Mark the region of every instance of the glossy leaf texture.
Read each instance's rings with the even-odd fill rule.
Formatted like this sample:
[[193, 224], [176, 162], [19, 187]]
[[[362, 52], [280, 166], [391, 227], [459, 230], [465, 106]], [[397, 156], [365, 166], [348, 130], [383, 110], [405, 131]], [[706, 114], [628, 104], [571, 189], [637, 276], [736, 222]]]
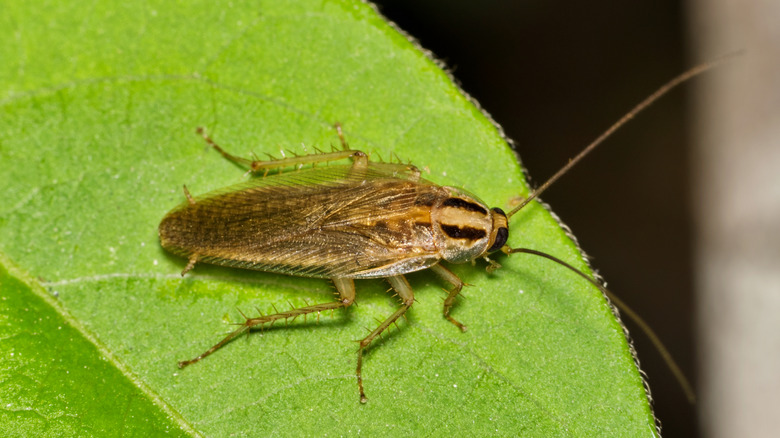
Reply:
[[[204, 361], [180, 371], [175, 363], [201, 353], [241, 320], [238, 309], [249, 314], [332, 300], [334, 291], [329, 282], [200, 265], [183, 279], [178, 275], [187, 262], [161, 250], [156, 225], [167, 211], [183, 201], [182, 184], [195, 195], [246, 180], [245, 172], [208, 148], [194, 130], [202, 125], [222, 147], [240, 156], [304, 153], [339, 145], [332, 123], [340, 121], [352, 146], [378, 158], [409, 160], [424, 170], [424, 177], [438, 183], [462, 187], [501, 209], [528, 192], [516, 157], [491, 122], [457, 88], [439, 66], [363, 2], [298, 0], [287, 2], [98, 2], [88, 6], [74, 1], [29, 5], [5, 0], [0, 18], [5, 37], [0, 40], [0, 260], [4, 266], [0, 280], [0, 430], [0, 434], [66, 436], [202, 435], [206, 436], [490, 434], [535, 436], [652, 435], [656, 431], [643, 386], [621, 329], [600, 292], [563, 268], [528, 255], [497, 258], [504, 268], [488, 275], [484, 262], [452, 268], [469, 285], [452, 313], [470, 328], [463, 334], [441, 317], [442, 282], [429, 272], [408, 275], [418, 300], [403, 321], [368, 351], [363, 369], [369, 404], [359, 404], [355, 378], [356, 342], [398, 306], [385, 281], [357, 281], [357, 307], [281, 326], [240, 338]], [[542, 250], [585, 268], [582, 257], [551, 216], [537, 205], [513, 217], [508, 244]]]

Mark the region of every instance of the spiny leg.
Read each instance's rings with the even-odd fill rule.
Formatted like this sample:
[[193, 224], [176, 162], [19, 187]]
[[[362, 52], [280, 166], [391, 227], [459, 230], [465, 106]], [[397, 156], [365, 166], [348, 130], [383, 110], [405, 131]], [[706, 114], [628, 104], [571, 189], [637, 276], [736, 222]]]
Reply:
[[359, 388], [360, 400], [361, 403], [366, 403], [368, 400], [365, 394], [362, 379], [362, 362], [364, 349], [378, 336], [392, 324], [405, 314], [414, 301], [414, 294], [407, 280], [401, 275], [386, 278], [402, 300], [402, 306], [392, 315], [383, 322], [367, 336], [359, 342], [358, 359], [356, 373]]
[[181, 275], [183, 276], [188, 272], [194, 268], [200, 256], [196, 253], [194, 253], [189, 256], [188, 263], [184, 269], [182, 270]]
[[300, 166], [308, 164], [314, 164], [350, 158], [356, 161], [367, 161], [367, 155], [361, 151], [353, 150], [344, 150], [340, 151], [316, 153], [279, 159], [269, 160], [264, 161], [260, 160], [253, 160], [232, 155], [227, 152], [214, 142], [205, 132], [202, 127], [198, 127], [196, 132], [202, 136], [206, 142], [219, 152], [223, 157], [235, 163], [249, 168], [252, 173], [287, 167]]
[[294, 318], [303, 315], [331, 310], [349, 306], [353, 303], [355, 296], [354, 280], [347, 278], [332, 278], [340, 297], [339, 301], [302, 307], [284, 312], [252, 318], [245, 318], [245, 322], [237, 329], [228, 335], [223, 339], [200, 355], [192, 359], [179, 362], [178, 365], [180, 369], [197, 362], [210, 355], [237, 337], [247, 332], [253, 327], [275, 322], [276, 320]]
[[467, 327], [453, 318], [450, 314], [451, 309], [457, 297], [465, 284], [459, 277], [451, 271], [440, 264], [436, 264], [430, 268], [443, 279], [447, 282], [453, 285], [453, 289], [448, 291], [448, 295], [444, 301], [443, 310], [443, 316], [449, 321], [458, 327], [461, 331], [465, 332]]
[[[419, 181], [421, 178], [421, 172], [416, 166], [409, 164], [393, 163], [377, 162], [373, 162], [372, 166], [376, 168], [383, 169], [388, 172], [398, 172], [399, 176], [415, 182]], [[343, 133], [341, 124], [337, 121], [334, 125], [344, 150], [350, 150], [350, 148]], [[368, 160], [366, 155], [365, 159], [361, 156], [353, 156], [354, 168], [359, 170], [367, 167]]]
[[191, 205], [195, 205], [196, 203], [193, 197], [190, 193], [185, 184], [183, 187], [184, 194], [190, 206]]
[[351, 150], [344, 136], [340, 122], [336, 122], [335, 124], [334, 122], [334, 128], [336, 129], [337, 133], [338, 136], [342, 145], [342, 150], [347, 151]]

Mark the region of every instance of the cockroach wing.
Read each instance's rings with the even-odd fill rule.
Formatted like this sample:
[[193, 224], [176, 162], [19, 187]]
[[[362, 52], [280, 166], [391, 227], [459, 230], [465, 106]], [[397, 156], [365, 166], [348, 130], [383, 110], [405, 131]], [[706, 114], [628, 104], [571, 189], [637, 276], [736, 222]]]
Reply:
[[300, 276], [326, 278], [368, 278], [383, 277], [421, 270], [437, 263], [441, 258], [434, 243], [430, 212], [432, 206], [448, 195], [444, 189], [419, 177], [419, 172], [408, 166], [383, 163], [370, 163], [367, 168], [345, 165], [309, 168], [268, 176], [196, 197], [193, 203], [184, 203], [167, 214], [160, 224], [159, 231], [162, 246], [173, 253], [202, 262]]

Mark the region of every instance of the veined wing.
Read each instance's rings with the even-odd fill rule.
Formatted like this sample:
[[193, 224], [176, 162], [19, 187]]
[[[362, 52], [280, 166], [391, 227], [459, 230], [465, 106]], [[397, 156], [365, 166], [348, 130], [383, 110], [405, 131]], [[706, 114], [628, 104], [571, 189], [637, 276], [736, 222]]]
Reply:
[[368, 169], [356, 169], [348, 165], [304, 169], [258, 179], [195, 198], [195, 205], [186, 203], [169, 213], [160, 224], [161, 244], [171, 252], [187, 257], [197, 254], [199, 261], [222, 265], [311, 277], [344, 277], [361, 278], [382, 277], [423, 269], [437, 263], [440, 259], [432, 234], [430, 208], [445, 192], [440, 187], [421, 179], [406, 166], [370, 163]]

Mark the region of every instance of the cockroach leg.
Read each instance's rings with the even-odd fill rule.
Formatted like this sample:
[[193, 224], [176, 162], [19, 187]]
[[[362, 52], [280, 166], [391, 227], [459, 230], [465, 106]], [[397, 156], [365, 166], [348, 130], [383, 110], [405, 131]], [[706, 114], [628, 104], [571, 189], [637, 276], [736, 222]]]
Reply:
[[[373, 161], [372, 166], [381, 168], [385, 168], [389, 171], [395, 172], [409, 180], [414, 181], [419, 181], [421, 173], [419, 169], [415, 166], [410, 164], [392, 163], [382, 162], [381, 158], [377, 161]], [[368, 155], [351, 149], [347, 142], [340, 123], [336, 122], [334, 125], [344, 151], [352, 151], [356, 153], [351, 156], [354, 163], [352, 168], [359, 169], [366, 168], [369, 160]]]
[[261, 171], [267, 172], [269, 170], [288, 167], [334, 161], [349, 158], [356, 160], [362, 159], [367, 161], [367, 155], [361, 151], [351, 150], [317, 153], [272, 160], [251, 160], [246, 158], [238, 157], [228, 153], [219, 146], [204, 132], [203, 128], [200, 127], [195, 131], [202, 136], [206, 142], [219, 152], [223, 157], [235, 163], [248, 168], [254, 173]]
[[225, 158], [239, 165], [252, 168], [252, 164], [256, 160], [251, 160], [244, 158], [235, 156], [230, 154], [223, 149], [218, 145], [207, 135], [202, 127], [196, 128], [196, 133], [202, 136], [205, 141], [216, 150]]
[[196, 203], [194, 199], [187, 188], [186, 185], [183, 185], [183, 190], [189, 204], [191, 205], [195, 205], [195, 203]]
[[180, 276], [183, 276], [188, 272], [193, 269], [199, 258], [199, 254], [194, 254], [190, 255], [188, 263], [182, 271]]
[[334, 128], [336, 129], [337, 133], [338, 136], [342, 145], [342, 149], [346, 151], [350, 150], [350, 148], [346, 140], [344, 134], [343, 136], [342, 126], [339, 121], [334, 123]]
[[443, 316], [449, 321], [459, 328], [463, 332], [467, 331], [467, 327], [450, 316], [450, 311], [457, 297], [465, 284], [458, 276], [451, 271], [440, 264], [436, 264], [430, 268], [443, 279], [452, 285], [452, 289], [448, 291], [448, 295], [444, 302], [443, 309]]
[[343, 133], [341, 124], [337, 121], [334, 125], [341, 143], [343, 151], [334, 152], [334, 153], [353, 152], [350, 156], [353, 161], [352, 172], [359, 171], [363, 171], [368, 168], [368, 155], [361, 151], [352, 151], [348, 144]]
[[359, 388], [360, 400], [361, 403], [366, 403], [368, 400], [365, 394], [362, 379], [362, 362], [364, 350], [372, 341], [391, 325], [395, 323], [400, 317], [404, 315], [414, 302], [414, 295], [410, 285], [403, 275], [396, 275], [398, 276], [386, 277], [388, 281], [395, 290], [402, 301], [402, 306], [392, 315], [384, 321], [366, 337], [359, 342], [358, 359], [356, 373]]
[[353, 162], [351, 170], [365, 171], [368, 167], [368, 155], [360, 151], [350, 151], [354, 153], [350, 157], [352, 158]]
[[192, 359], [179, 362], [178, 365], [180, 369], [197, 362], [210, 355], [237, 337], [248, 332], [254, 327], [272, 323], [281, 319], [293, 319], [299, 316], [326, 311], [349, 306], [354, 302], [355, 292], [354, 281], [349, 278], [334, 278], [333, 281], [337, 289], [340, 296], [340, 301], [319, 304], [297, 308], [270, 315], [265, 315], [253, 318], [244, 317], [245, 321], [240, 327], [228, 335], [223, 339], [200, 355]]
[[486, 256], [482, 258], [488, 263], [488, 265], [485, 270], [489, 273], [493, 273], [494, 272], [502, 267], [502, 265]]
[[[401, 176], [411, 181], [416, 182], [421, 179], [421, 171], [415, 166], [410, 164], [390, 163], [381, 162], [381, 158], [378, 162], [373, 162], [373, 167], [385, 168], [389, 171], [396, 172]], [[355, 153], [351, 158], [354, 160], [353, 169], [363, 169], [367, 168], [368, 162], [368, 156], [362, 152], [354, 151]], [[344, 150], [347, 151], [351, 150], [347, 142], [343, 133], [341, 124], [337, 121], [334, 125]]]

